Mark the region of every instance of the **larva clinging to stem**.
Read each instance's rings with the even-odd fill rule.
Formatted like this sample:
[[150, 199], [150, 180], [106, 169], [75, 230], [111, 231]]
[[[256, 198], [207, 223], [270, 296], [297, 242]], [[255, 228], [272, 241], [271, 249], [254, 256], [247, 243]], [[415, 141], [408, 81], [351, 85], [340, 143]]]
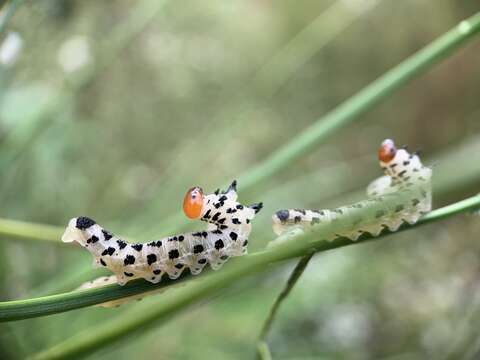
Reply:
[[209, 223], [207, 230], [176, 235], [146, 243], [129, 243], [119, 238], [99, 225], [93, 220], [87, 217], [79, 217], [71, 219], [62, 238], [64, 242], [77, 242], [92, 254], [96, 265], [106, 267], [115, 274], [118, 283], [122, 285], [131, 280], [141, 278], [153, 283], [158, 283], [165, 273], [172, 279], [177, 279], [187, 267], [193, 275], [200, 273], [205, 265], [209, 264], [215, 270], [221, 267], [228, 258], [245, 254], [247, 250], [248, 238], [252, 228], [251, 222], [262, 207], [261, 203], [245, 206], [237, 202], [236, 181], [234, 181], [226, 191], [205, 195], [200, 187], [195, 187], [189, 190], [184, 199], [183, 208], [186, 215], [192, 219], [199, 219]]
[[417, 154], [411, 154], [405, 149], [397, 149], [393, 141], [389, 139], [382, 142], [378, 154], [380, 165], [385, 175], [372, 182], [367, 189], [368, 200], [331, 210], [313, 210], [293, 209], [277, 211], [273, 216], [273, 231], [279, 235], [289, 232], [302, 231], [312, 228], [315, 224], [333, 221], [369, 204], [387, 204], [384, 209], [378, 211], [374, 214], [368, 214], [363, 218], [353, 217], [354, 221], [350, 225], [327, 240], [332, 240], [340, 236], [356, 240], [362, 233], [366, 232], [376, 236], [386, 227], [395, 232], [403, 222], [412, 224], [418, 221], [419, 217], [431, 210], [431, 182], [432, 170], [422, 164]]

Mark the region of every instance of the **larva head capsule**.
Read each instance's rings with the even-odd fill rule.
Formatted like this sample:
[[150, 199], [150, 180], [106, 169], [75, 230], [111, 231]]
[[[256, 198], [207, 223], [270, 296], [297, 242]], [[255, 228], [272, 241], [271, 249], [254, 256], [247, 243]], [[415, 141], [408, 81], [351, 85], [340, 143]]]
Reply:
[[387, 139], [382, 142], [380, 149], [379, 147], [378, 155], [379, 159], [382, 163], [388, 163], [394, 159], [397, 153], [397, 150], [394, 143], [392, 139]]
[[194, 187], [190, 189], [186, 193], [183, 204], [183, 209], [187, 217], [191, 219], [199, 219], [202, 215], [203, 210], [204, 206], [204, 197], [203, 190], [199, 187]]

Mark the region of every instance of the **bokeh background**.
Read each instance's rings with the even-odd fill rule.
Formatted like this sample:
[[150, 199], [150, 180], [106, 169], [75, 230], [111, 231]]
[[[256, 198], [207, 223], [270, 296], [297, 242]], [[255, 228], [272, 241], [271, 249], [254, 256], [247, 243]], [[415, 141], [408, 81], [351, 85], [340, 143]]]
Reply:
[[[196, 184], [210, 191], [245, 173], [336, 105], [480, 8], [477, 1], [434, 0], [324, 0], [172, 1], [105, 1], [42, 0], [21, 2], [3, 34], [0, 49], [0, 217], [63, 226], [71, 217], [86, 214], [115, 232], [140, 240], [163, 236], [181, 228], [198, 229], [201, 225], [178, 216], [185, 190]], [[268, 341], [276, 359], [417, 359], [478, 358], [480, 354], [480, 216], [461, 216], [368, 244], [341, 249], [316, 256], [282, 308]], [[380, 174], [376, 159], [376, 148], [387, 136], [422, 151], [426, 164], [435, 164], [435, 206], [441, 206], [480, 192], [480, 113], [480, 42], [473, 42], [396, 93], [292, 165], [243, 193], [239, 183], [239, 194], [243, 202], [265, 201], [265, 208], [256, 220], [249, 251], [261, 250], [273, 237], [269, 215], [280, 207], [331, 207], [361, 199], [367, 183]], [[168, 321], [99, 351], [89, 358], [116, 359], [240, 359], [253, 358], [260, 326], [295, 261], [239, 282], [222, 293]], [[19, 299], [68, 291], [101, 273], [91, 269], [90, 254], [72, 246], [2, 237], [0, 241], [0, 301]], [[49, 347], [81, 331], [140, 306], [153, 306], [162, 294], [114, 309], [88, 308], [52, 316], [0, 325], [0, 358], [17, 360]]]

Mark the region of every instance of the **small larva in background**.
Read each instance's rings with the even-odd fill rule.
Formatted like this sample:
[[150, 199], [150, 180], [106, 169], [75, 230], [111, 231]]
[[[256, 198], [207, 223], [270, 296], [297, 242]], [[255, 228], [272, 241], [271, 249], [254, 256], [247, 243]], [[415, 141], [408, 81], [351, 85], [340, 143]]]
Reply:
[[[245, 206], [237, 202], [236, 181], [234, 181], [226, 191], [205, 195], [200, 187], [195, 187], [189, 190], [184, 199], [183, 208], [186, 215], [192, 219], [199, 219], [209, 223], [207, 231], [191, 232], [168, 237], [147, 243], [129, 243], [119, 238], [99, 225], [93, 220], [87, 217], [79, 217], [71, 219], [62, 238], [63, 242], [71, 242], [76, 241], [93, 255], [96, 264], [107, 268], [114, 273], [118, 284], [123, 285], [130, 280], [141, 278], [153, 283], [158, 283], [165, 273], [172, 279], [177, 279], [187, 267], [193, 275], [199, 274], [206, 265], [210, 264], [212, 269], [217, 270], [231, 257], [244, 255], [247, 251], [248, 238], [252, 228], [251, 222], [262, 207], [262, 203]], [[87, 283], [87, 287], [95, 287], [112, 283], [112, 279], [105, 281], [96, 281]]]
[[[381, 167], [385, 175], [373, 181], [367, 188], [368, 200], [330, 210], [308, 210], [298, 209], [280, 210], [273, 215], [273, 230], [278, 235], [284, 235], [278, 240], [297, 235], [305, 230], [312, 229], [317, 224], [335, 220], [369, 204], [380, 204], [388, 201], [388, 206], [372, 215], [367, 215], [363, 218], [357, 219], [348, 227], [326, 240], [330, 241], [338, 237], [346, 237], [352, 240], [357, 240], [360, 235], [365, 232], [377, 236], [386, 227], [391, 231], [396, 231], [403, 222], [414, 224], [424, 214], [431, 210], [431, 182], [432, 170], [421, 163], [419, 156], [415, 153], [411, 154], [405, 149], [397, 149], [393, 141], [389, 139], [382, 142], [378, 155]], [[279, 242], [275, 240], [272, 245]]]

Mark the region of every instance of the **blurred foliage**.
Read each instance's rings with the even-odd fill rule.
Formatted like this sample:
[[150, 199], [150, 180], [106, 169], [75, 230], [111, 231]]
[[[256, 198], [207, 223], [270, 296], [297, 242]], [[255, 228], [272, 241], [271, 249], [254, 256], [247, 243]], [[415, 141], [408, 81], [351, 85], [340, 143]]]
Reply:
[[[89, 1], [46, 0], [22, 2], [7, 27], [21, 36], [24, 44], [16, 62], [0, 69], [0, 216], [62, 226], [72, 217], [85, 213], [117, 232], [142, 240], [162, 235], [172, 214], [179, 211], [184, 192], [194, 184], [211, 190], [243, 173], [333, 107], [449, 28], [480, 9], [476, 2], [405, 0], [274, 1], [194, 1], [187, 4], [171, 1], [158, 6], [152, 1]], [[477, 358], [480, 348], [476, 325], [479, 316], [479, 218], [460, 217], [413, 232], [395, 235], [400, 241], [385, 241], [324, 254], [314, 258], [281, 311], [269, 340], [274, 358], [386, 358], [393, 359], [452, 358]], [[279, 207], [334, 207], [379, 174], [374, 155], [379, 141], [388, 137], [422, 150], [429, 159], [443, 159], [446, 152], [465, 154], [452, 163], [437, 163], [435, 172], [447, 166], [451, 185], [435, 200], [438, 205], [479, 192], [479, 176], [457, 186], [464, 174], [456, 169], [478, 167], [477, 153], [461, 152], [469, 145], [478, 150], [480, 130], [478, 99], [480, 43], [469, 45], [377, 107], [286, 170], [246, 194], [239, 183], [240, 197], [253, 201], [270, 200], [254, 229], [250, 250], [262, 249], [273, 236], [269, 229], [270, 214]], [[246, 279], [210, 302], [190, 310], [166, 325], [96, 354], [103, 359], [135, 357], [188, 359], [192, 358], [233, 359], [253, 357], [260, 323], [291, 269], [287, 267], [266, 277]], [[2, 240], [0, 244], [0, 300], [30, 297], [34, 294], [72, 289], [82, 281], [78, 277], [90, 267], [90, 255], [74, 248]], [[90, 308], [48, 317], [0, 325], [0, 358], [16, 359], [51, 346], [85, 328], [117, 316], [138, 305], [132, 304], [113, 309]], [[344, 19], [346, 28], [324, 43], [309, 40], [312, 55], [292, 70], [293, 54], [282, 49], [333, 6], [343, 6], [353, 14]], [[268, 64], [287, 64], [291, 74], [279, 83], [277, 75], [268, 76]], [[185, 221], [186, 227], [197, 228], [202, 225]]]

